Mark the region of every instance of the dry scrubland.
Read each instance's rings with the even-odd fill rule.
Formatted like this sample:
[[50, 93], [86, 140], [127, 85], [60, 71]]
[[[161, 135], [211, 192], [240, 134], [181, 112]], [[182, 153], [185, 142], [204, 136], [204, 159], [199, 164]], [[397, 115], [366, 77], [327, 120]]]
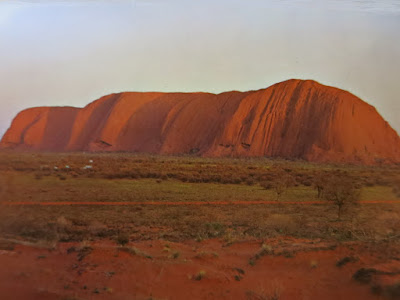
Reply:
[[[8, 206], [2, 208], [1, 229], [3, 234], [21, 235], [27, 238], [66, 241], [76, 241], [101, 237], [117, 238], [121, 235], [135, 234], [137, 239], [161, 238], [174, 240], [199, 239], [218, 237], [233, 239], [249, 236], [264, 238], [286, 235], [311, 238], [325, 238], [341, 240], [394, 240], [400, 233], [400, 223], [397, 215], [400, 201], [400, 168], [387, 166], [377, 167], [324, 165], [293, 161], [258, 159], [212, 159], [193, 157], [171, 157], [125, 154], [19, 154], [1, 153], [0, 158], [1, 184], [1, 200], [6, 203], [21, 202], [140, 202], [141, 204], [130, 206], [121, 205], [113, 206]], [[337, 206], [318, 195], [318, 186], [333, 174], [346, 179], [359, 194], [360, 203], [346, 206], [341, 218], [337, 219]], [[204, 202], [214, 204], [201, 205], [144, 205], [163, 202]], [[270, 201], [277, 204], [245, 205], [247, 201]], [[295, 202], [322, 201], [322, 204], [291, 204]], [[220, 206], [213, 203], [220, 201], [233, 204]], [[362, 202], [364, 201], [382, 201], [380, 205]], [[91, 170], [82, 168], [91, 164]], [[159, 228], [149, 232], [146, 228]], [[395, 202], [386, 203], [388, 199]]]
[[[164, 241], [168, 243], [203, 243], [215, 238], [226, 248], [245, 241], [260, 241], [258, 248], [246, 261], [246, 265], [251, 267], [258, 264], [263, 257], [271, 255], [282, 255], [289, 258], [296, 254], [296, 249], [287, 245], [279, 252], [276, 247], [262, 241], [293, 239], [316, 241], [331, 249], [343, 245], [349, 245], [377, 255], [382, 261], [400, 259], [400, 166], [323, 165], [296, 161], [257, 159], [211, 159], [188, 156], [182, 157], [157, 156], [121, 153], [105, 154], [80, 153], [52, 154], [13, 153], [3, 152], [0, 156], [0, 200], [0, 229], [2, 249], [12, 249], [15, 243], [29, 243], [54, 248], [59, 242], [85, 245], [72, 250], [84, 259], [93, 249], [88, 244], [100, 241], [109, 241], [121, 251], [151, 259], [154, 255], [148, 255], [133, 247], [132, 243]], [[394, 298], [399, 296], [400, 286], [396, 283], [379, 294]], [[70, 205], [75, 202], [122, 202], [135, 205]], [[261, 297], [257, 291], [251, 290], [246, 293], [247, 299], [276, 299], [269, 296]], [[174, 251], [164, 246], [164, 252], [174, 259], [182, 255], [181, 250]], [[199, 281], [208, 276], [200, 270], [192, 276], [194, 281]], [[69, 205], [32, 205], [40, 202], [69, 202]], [[344, 204], [338, 217], [338, 201], [334, 196], [343, 197]], [[211, 251], [199, 255], [211, 259], [220, 255]], [[361, 280], [380, 273], [367, 270], [367, 274], [361, 273]], [[244, 275], [239, 271], [233, 275], [234, 281], [240, 281]], [[318, 268], [318, 261], [311, 261], [310, 268]], [[254, 201], [270, 201], [270, 204], [254, 204]], [[10, 205], [18, 202], [29, 202], [29, 205]]]

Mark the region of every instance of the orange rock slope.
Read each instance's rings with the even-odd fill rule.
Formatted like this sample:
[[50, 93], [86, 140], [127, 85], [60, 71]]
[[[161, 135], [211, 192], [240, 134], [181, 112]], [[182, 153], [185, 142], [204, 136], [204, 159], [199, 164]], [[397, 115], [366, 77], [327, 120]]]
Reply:
[[317, 161], [374, 163], [382, 161], [396, 163], [400, 162], [400, 139], [398, 135], [374, 108], [348, 92], [332, 87], [325, 86], [310, 80], [289, 80], [258, 91], [240, 92], [233, 91], [219, 94], [201, 93], [145, 93], [127, 92], [105, 96], [80, 109], [69, 107], [47, 107], [27, 109], [19, 113], [4, 136], [0, 144], [0, 148], [7, 148], [54, 151], [126, 151], [171, 154], [195, 153], [206, 156], [261, 156], [304, 159], [311, 161]]

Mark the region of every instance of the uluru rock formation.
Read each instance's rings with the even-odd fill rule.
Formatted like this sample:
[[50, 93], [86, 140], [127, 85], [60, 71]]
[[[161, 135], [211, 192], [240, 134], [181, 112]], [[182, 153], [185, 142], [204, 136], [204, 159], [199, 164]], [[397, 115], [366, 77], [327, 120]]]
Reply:
[[105, 96], [82, 108], [62, 107], [43, 107], [27, 109], [19, 113], [0, 142], [0, 148], [6, 148], [51, 151], [126, 151], [171, 154], [194, 153], [205, 156], [260, 156], [305, 159], [310, 161], [375, 163], [381, 161], [392, 163], [400, 163], [400, 139], [398, 135], [374, 108], [349, 92], [323, 85], [311, 80], [289, 80], [274, 85], [266, 89], [246, 92], [227, 92], [219, 94], [201, 93], [185, 93], [127, 92]]

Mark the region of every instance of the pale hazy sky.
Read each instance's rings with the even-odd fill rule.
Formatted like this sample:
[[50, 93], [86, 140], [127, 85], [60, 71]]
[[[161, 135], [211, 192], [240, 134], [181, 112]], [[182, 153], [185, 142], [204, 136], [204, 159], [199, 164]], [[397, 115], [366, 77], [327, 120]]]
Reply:
[[247, 90], [265, 88], [277, 82], [292, 78], [311, 79], [348, 90], [374, 106], [395, 129], [400, 133], [400, 0], [294, 0], [169, 0], [105, 1], [85, 0], [56, 1], [52, 0], [30, 1], [0, 0], [0, 137], [4, 132], [17, 112], [27, 107], [51, 105], [69, 105], [81, 107], [105, 94], [123, 91], [195, 91], [220, 92], [230, 90]]

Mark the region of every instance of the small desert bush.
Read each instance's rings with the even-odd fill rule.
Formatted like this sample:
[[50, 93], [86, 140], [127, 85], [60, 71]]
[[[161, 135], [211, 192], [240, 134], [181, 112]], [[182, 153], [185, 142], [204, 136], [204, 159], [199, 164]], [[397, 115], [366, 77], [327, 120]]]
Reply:
[[196, 275], [195, 274], [193, 278], [198, 281], [202, 280], [206, 275], [206, 271], [203, 270], [199, 271]]
[[398, 198], [400, 198], [400, 181], [393, 184], [393, 186], [392, 191], [394, 195]]
[[332, 174], [324, 180], [326, 180], [323, 186], [323, 198], [330, 202], [338, 208], [337, 215], [338, 213], [338, 219], [340, 219], [342, 214], [343, 208], [347, 207], [351, 205], [356, 204], [360, 196], [360, 191], [357, 189], [355, 184], [351, 177], [344, 173], [342, 174]]
[[273, 182], [269, 181], [262, 181], [260, 184], [264, 189], [269, 190], [273, 188], [274, 186]]
[[204, 234], [208, 237], [206, 238], [215, 237], [219, 237], [224, 235], [226, 230], [226, 226], [223, 224], [215, 222], [211, 222], [213, 223], [206, 223], [205, 225], [205, 229]]
[[180, 252], [179, 251], [175, 251], [171, 254], [171, 258], [175, 259], [179, 258], [180, 254]]
[[125, 233], [121, 233], [117, 235], [116, 239], [116, 243], [123, 246], [124, 245], [128, 244], [129, 242], [129, 235]]
[[292, 169], [282, 167], [280, 166], [274, 166], [272, 169], [274, 175], [274, 179], [272, 182], [272, 188], [275, 192], [277, 197], [277, 200], [279, 200], [282, 194], [290, 187], [295, 185], [295, 181], [292, 175], [286, 170], [290, 170]]
[[58, 178], [61, 180], [67, 180], [67, 177], [66, 176], [62, 174], [58, 174]]

